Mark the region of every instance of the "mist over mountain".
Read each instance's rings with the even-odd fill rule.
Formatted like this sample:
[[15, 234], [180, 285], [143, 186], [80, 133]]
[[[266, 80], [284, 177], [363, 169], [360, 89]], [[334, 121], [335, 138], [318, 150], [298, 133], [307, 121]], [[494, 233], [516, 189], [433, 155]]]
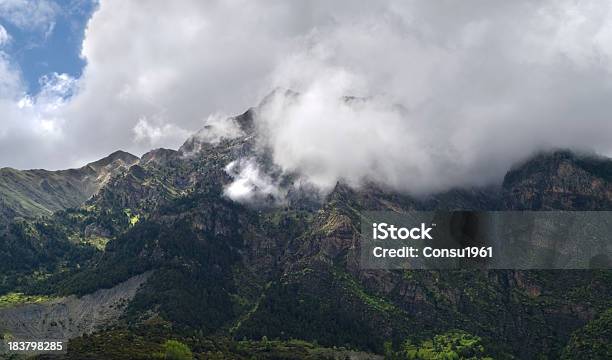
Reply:
[[[147, 5], [104, 0], [89, 22], [81, 51], [87, 62], [82, 77], [49, 76], [41, 93], [24, 97], [19, 76], [8, 63], [2, 68], [4, 129], [0, 134], [0, 164], [21, 168], [65, 168], [93, 160], [120, 148], [139, 155], [155, 147], [178, 148], [187, 136], [201, 127], [205, 119], [236, 113], [255, 104], [275, 87], [290, 88], [304, 95], [299, 101], [272, 109], [262, 124], [268, 129], [276, 163], [287, 170], [301, 170], [316, 183], [328, 188], [339, 175], [355, 183], [382, 173], [391, 186], [398, 187], [402, 178], [411, 179], [411, 191], [419, 192], [500, 180], [508, 166], [542, 149], [569, 148], [610, 155], [610, 89], [610, 4], [604, 1], [577, 3], [572, 1], [516, 2], [496, 6], [476, 1], [458, 4], [424, 4], [420, 2], [316, 2], [300, 5], [275, 2], [257, 5], [234, 1], [213, 4], [191, 1], [175, 4], [157, 1]], [[340, 99], [348, 95], [370, 100], [349, 106]], [[400, 170], [389, 169], [382, 157], [387, 157]], [[353, 152], [359, 157], [341, 156]]]
[[[401, 106], [386, 103], [380, 99], [352, 97], [327, 93], [299, 93], [291, 90], [279, 88], [266, 96], [259, 104], [240, 116], [227, 118], [210, 117], [203, 128], [189, 138], [179, 151], [188, 156], [227, 139], [243, 139], [252, 146], [227, 166], [226, 171], [236, 180], [226, 189], [231, 198], [248, 201], [250, 196], [276, 198], [281, 204], [290, 189], [309, 192], [313, 197], [325, 196], [340, 182], [357, 189], [366, 188], [372, 185], [391, 191], [422, 197], [455, 189], [500, 187], [508, 170], [538, 154], [555, 152], [560, 149], [525, 145], [513, 154], [504, 154], [497, 157], [483, 149], [477, 154], [469, 155], [469, 151], [431, 153], [435, 149], [447, 146], [447, 139], [433, 135], [423, 127], [409, 126], [407, 110]], [[588, 159], [600, 156], [591, 152], [572, 150]], [[503, 141], [494, 136], [489, 141], [499, 143]]]

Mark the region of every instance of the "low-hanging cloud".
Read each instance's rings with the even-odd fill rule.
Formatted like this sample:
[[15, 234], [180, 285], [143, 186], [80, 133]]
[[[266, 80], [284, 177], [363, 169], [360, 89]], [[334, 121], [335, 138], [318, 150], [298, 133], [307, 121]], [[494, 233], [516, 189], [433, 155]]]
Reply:
[[[153, 146], [178, 147], [185, 132], [195, 132], [212, 113], [240, 113], [256, 103], [277, 86], [301, 93], [298, 98], [277, 96], [259, 109], [257, 124], [263, 146], [271, 151], [273, 163], [288, 173], [297, 173], [324, 190], [341, 179], [356, 186], [371, 181], [406, 191], [426, 192], [498, 181], [512, 164], [539, 150], [562, 147], [591, 150], [607, 155], [612, 154], [612, 123], [608, 118], [612, 111], [612, 11], [610, 2], [541, 1], [492, 2], [476, 0], [464, 2], [382, 1], [315, 1], [306, 3], [237, 1], [209, 2], [187, 0], [179, 2], [103, 0], [87, 26], [82, 53], [88, 64], [74, 86], [74, 95], [52, 110], [45, 104], [57, 102], [41, 99], [25, 111], [16, 105], [24, 98], [16, 71], [0, 69], [0, 88], [9, 82], [12, 95], [1, 94], [0, 106], [10, 107], [11, 118], [28, 118], [0, 131], [0, 148], [13, 152], [0, 151], [0, 164], [61, 167], [101, 156], [119, 148], [141, 154]], [[51, 136], [38, 136], [45, 128]], [[21, 141], [8, 141], [18, 134]]]
[[224, 189], [224, 194], [229, 198], [235, 201], [261, 206], [272, 205], [278, 205], [284, 203], [286, 198], [286, 190], [282, 189], [278, 181], [261, 169], [256, 158], [245, 158], [233, 161], [226, 166], [225, 171], [233, 180]]
[[[572, 2], [552, 4], [517, 3], [511, 6], [482, 4], [478, 6], [415, 4], [402, 8], [393, 3], [386, 12], [313, 33], [303, 51], [291, 55], [275, 72], [275, 83], [301, 92], [299, 97], [279, 92], [259, 110], [259, 124], [264, 143], [272, 152], [275, 163], [289, 172], [298, 173], [323, 190], [328, 190], [339, 180], [357, 186], [371, 181], [398, 190], [421, 193], [499, 182], [511, 166], [538, 151], [563, 147], [612, 154], [612, 101], [611, 75], [612, 67], [612, 34], [610, 5], [602, 2], [588, 5]], [[475, 9], [467, 13], [463, 8]]]

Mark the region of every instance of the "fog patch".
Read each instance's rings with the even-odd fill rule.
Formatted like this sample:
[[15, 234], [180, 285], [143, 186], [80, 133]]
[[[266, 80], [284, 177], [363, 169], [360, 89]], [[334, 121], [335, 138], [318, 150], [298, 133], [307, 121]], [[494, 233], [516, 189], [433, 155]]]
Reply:
[[272, 176], [263, 171], [255, 158], [237, 159], [229, 164], [225, 167], [225, 172], [233, 178], [232, 182], [225, 187], [224, 194], [233, 201], [255, 205], [279, 205], [285, 203], [286, 191], [282, 190], [278, 181], [272, 178]]

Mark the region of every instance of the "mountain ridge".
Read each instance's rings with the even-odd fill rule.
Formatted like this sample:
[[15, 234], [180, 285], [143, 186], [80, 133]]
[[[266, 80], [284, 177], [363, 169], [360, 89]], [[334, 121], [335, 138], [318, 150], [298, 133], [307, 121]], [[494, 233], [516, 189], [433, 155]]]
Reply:
[[11, 168], [0, 168], [0, 223], [5, 223], [16, 217], [33, 217], [49, 215], [56, 211], [79, 206], [98, 191], [111, 177], [135, 164], [139, 158], [126, 152], [117, 151], [101, 159], [78, 168], [63, 170], [51, 171], [39, 169], [27, 170], [18, 170]]

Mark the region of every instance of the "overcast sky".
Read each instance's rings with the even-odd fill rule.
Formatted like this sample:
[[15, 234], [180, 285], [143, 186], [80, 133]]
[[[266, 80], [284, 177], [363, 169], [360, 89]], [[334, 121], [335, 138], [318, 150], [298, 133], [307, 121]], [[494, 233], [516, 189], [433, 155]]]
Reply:
[[[50, 0], [0, 0], [0, 166], [58, 168], [77, 166], [122, 148], [138, 155], [154, 147], [177, 147], [208, 118], [241, 113], [276, 87], [292, 88], [306, 95], [298, 104], [277, 101], [274, 108], [267, 109], [259, 127], [267, 132], [266, 142], [275, 150], [275, 162], [286, 170], [305, 172], [311, 180], [324, 186], [342, 177], [355, 183], [381, 175], [394, 187], [409, 180], [417, 190], [478, 183], [498, 179], [511, 164], [537, 150], [559, 147], [591, 150], [608, 155], [612, 153], [612, 13], [609, 1], [308, 1], [171, 1], [77, 0], [57, 2]], [[346, 94], [369, 99], [364, 103], [347, 107], [339, 99]]]

